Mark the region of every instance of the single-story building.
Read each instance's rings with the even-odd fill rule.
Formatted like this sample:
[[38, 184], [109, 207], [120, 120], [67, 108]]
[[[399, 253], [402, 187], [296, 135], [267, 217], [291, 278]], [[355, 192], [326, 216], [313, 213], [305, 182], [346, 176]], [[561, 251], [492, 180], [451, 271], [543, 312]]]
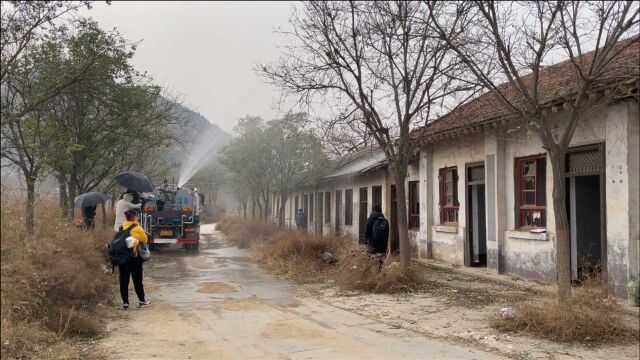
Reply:
[[[412, 134], [416, 147], [416, 160], [410, 165], [407, 183], [407, 205], [411, 238], [416, 250], [415, 256], [434, 259], [462, 266], [482, 266], [499, 273], [507, 273], [554, 282], [556, 277], [555, 263], [556, 237], [552, 189], [553, 173], [547, 153], [537, 136], [518, 124], [496, 97], [489, 93], [478, 97]], [[584, 271], [600, 270], [617, 295], [625, 294], [627, 281], [639, 279], [640, 237], [640, 147], [639, 80], [640, 45], [637, 37], [621, 58], [636, 81], [620, 84], [624, 92], [587, 115], [579, 122], [566, 157], [567, 211], [570, 225], [572, 274], [576, 281]], [[317, 180], [314, 185], [296, 191], [287, 202], [287, 225], [295, 226], [295, 209], [302, 208], [309, 218], [309, 230], [319, 234], [336, 233], [362, 239], [364, 224], [373, 204], [381, 204], [385, 215], [390, 219], [392, 248], [396, 248], [397, 238], [395, 188], [382, 150], [366, 149], [343, 159], [333, 171]], [[571, 63], [565, 62], [546, 68], [541, 74], [541, 97], [556, 129], [562, 129], [568, 122], [567, 102], [572, 101], [573, 87]]]

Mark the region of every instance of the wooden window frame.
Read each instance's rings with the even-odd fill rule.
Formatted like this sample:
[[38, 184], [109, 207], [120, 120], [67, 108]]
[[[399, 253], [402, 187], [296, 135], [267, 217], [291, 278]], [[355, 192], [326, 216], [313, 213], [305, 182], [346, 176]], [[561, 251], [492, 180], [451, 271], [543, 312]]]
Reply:
[[[529, 230], [533, 229], [546, 228], [546, 154], [534, 155], [515, 159], [516, 189], [516, 228], [522, 230]], [[536, 172], [534, 176], [534, 190], [526, 190], [524, 184], [526, 176], [524, 176], [524, 164], [533, 162], [536, 164]], [[526, 214], [530, 213], [532, 217], [534, 212], [540, 212], [540, 217], [541, 221], [539, 225], [525, 225]], [[533, 193], [535, 204], [524, 204], [525, 193]], [[543, 162], [544, 170], [539, 166], [541, 160]], [[543, 172], [541, 175], [541, 169]]]
[[409, 181], [408, 184], [409, 211], [408, 212], [408, 221], [409, 229], [420, 229], [419, 204], [419, 181]]
[[[439, 181], [440, 195], [439, 199], [440, 213], [440, 222], [444, 225], [448, 225], [457, 226], [459, 219], [459, 211], [458, 182], [459, 178], [458, 174], [457, 167], [447, 167], [439, 169]], [[446, 175], [449, 171], [452, 173], [452, 194], [450, 195], [452, 198], [452, 205], [447, 205], [446, 200], [447, 195], [446, 192]]]
[[345, 215], [344, 224], [347, 225], [352, 225], [353, 223], [353, 189], [346, 189], [345, 192]]

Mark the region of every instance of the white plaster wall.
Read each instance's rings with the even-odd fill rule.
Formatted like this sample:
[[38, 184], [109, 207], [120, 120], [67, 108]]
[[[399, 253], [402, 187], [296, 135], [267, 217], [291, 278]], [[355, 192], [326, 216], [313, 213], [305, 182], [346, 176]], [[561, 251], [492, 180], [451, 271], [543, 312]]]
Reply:
[[[484, 138], [480, 136], [467, 137], [434, 144], [432, 151], [432, 180], [429, 184], [427, 179], [427, 186], [431, 186], [433, 200], [429, 212], [434, 226], [431, 233], [432, 258], [459, 265], [464, 265], [464, 240], [466, 236], [466, 222], [465, 181], [466, 173], [465, 164], [484, 161]], [[439, 231], [436, 225], [440, 225], [440, 210], [439, 205], [440, 197], [438, 176], [440, 168], [456, 167], [458, 174], [457, 192], [460, 205], [458, 212], [458, 225], [456, 234]]]

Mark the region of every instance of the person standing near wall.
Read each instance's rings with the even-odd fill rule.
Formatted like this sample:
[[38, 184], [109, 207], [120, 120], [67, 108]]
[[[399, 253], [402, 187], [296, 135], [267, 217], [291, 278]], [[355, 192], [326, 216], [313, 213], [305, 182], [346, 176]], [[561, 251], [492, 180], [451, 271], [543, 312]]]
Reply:
[[389, 236], [389, 224], [383, 213], [380, 205], [377, 204], [373, 206], [373, 210], [367, 221], [366, 228], [365, 237], [369, 253], [380, 257], [381, 265], [386, 260], [388, 236]]
[[302, 209], [298, 209], [298, 211], [296, 215], [296, 225], [299, 231], [300, 230], [306, 230], [307, 226], [307, 219], [306, 215], [303, 211]]

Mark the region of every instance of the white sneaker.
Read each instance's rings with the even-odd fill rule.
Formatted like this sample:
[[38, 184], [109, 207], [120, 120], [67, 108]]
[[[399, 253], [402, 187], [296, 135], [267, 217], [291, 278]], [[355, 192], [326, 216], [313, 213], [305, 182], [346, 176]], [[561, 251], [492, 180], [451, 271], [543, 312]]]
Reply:
[[127, 310], [129, 309], [129, 305], [128, 303], [124, 303], [123, 306], [123, 310]]
[[139, 304], [139, 308], [142, 308], [150, 306], [151, 303], [148, 301], [143, 301], [145, 302], [140, 301]]

